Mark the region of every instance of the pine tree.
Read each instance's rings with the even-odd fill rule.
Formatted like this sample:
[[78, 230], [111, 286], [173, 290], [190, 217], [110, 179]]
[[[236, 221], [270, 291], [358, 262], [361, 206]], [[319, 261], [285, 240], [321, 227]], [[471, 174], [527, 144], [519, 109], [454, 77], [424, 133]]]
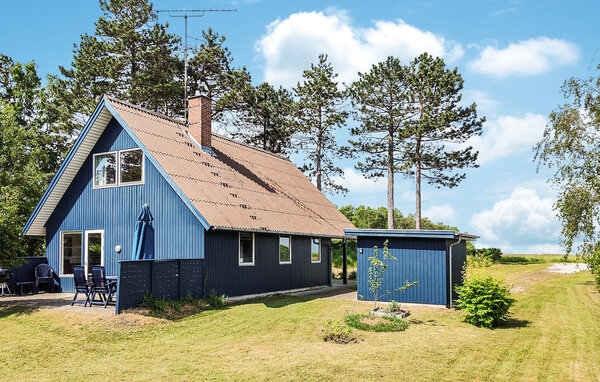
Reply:
[[335, 130], [345, 125], [348, 114], [343, 108], [345, 97], [344, 93], [338, 89], [338, 83], [335, 79], [339, 75], [334, 72], [332, 65], [327, 61], [327, 55], [321, 54], [316, 64], [311, 64], [310, 70], [305, 70], [303, 74], [304, 80], [295, 87], [294, 92], [298, 99], [297, 108], [297, 113], [300, 135], [300, 147], [306, 154], [307, 159], [304, 164], [303, 169], [310, 179], [314, 179], [319, 190], [329, 192], [348, 192], [343, 186], [335, 183], [335, 176], [343, 176], [343, 171], [333, 161], [341, 156], [343, 152], [336, 142], [334, 134]]
[[224, 122], [228, 112], [237, 113], [241, 108], [246, 106], [246, 99], [248, 92], [252, 90], [251, 77], [245, 67], [239, 68], [234, 67], [230, 51], [225, 45], [226, 38], [210, 28], [202, 33], [203, 41], [194, 55], [188, 62], [188, 94], [193, 95], [197, 94], [206, 96], [213, 101], [213, 120]]
[[400, 133], [411, 115], [407, 100], [408, 89], [407, 80], [408, 70], [397, 58], [388, 57], [386, 61], [373, 65], [369, 73], [359, 73], [359, 79], [352, 84], [348, 90], [352, 105], [354, 110], [353, 114], [360, 126], [350, 129], [351, 135], [356, 138], [350, 140], [352, 156], [364, 159], [354, 166], [368, 178], [376, 178], [387, 176], [387, 193], [388, 197], [387, 218], [387, 228], [395, 228], [394, 205], [394, 174], [403, 170], [403, 163], [401, 159], [402, 151]]
[[406, 77], [408, 85], [408, 99], [413, 117], [406, 123], [400, 133], [402, 141], [400, 159], [404, 166], [401, 171], [408, 177], [414, 177], [416, 185], [416, 209], [415, 220], [417, 229], [421, 229], [421, 185], [422, 179], [437, 187], [456, 187], [467, 175], [459, 170], [469, 167], [478, 167], [476, 161], [478, 154], [471, 146], [457, 150], [446, 146], [446, 144], [461, 144], [473, 136], [480, 135], [485, 118], [478, 118], [475, 103], [468, 106], [460, 106], [463, 79], [455, 67], [452, 71], [446, 68], [443, 58], [434, 58], [425, 52], [410, 63], [410, 72]]
[[293, 116], [294, 106], [294, 101], [291, 93], [281, 87], [275, 89], [269, 84], [265, 82], [254, 88], [250, 88], [244, 96], [244, 106], [239, 108], [241, 116], [233, 122], [240, 128], [233, 136], [242, 138], [246, 142], [271, 152], [285, 155], [289, 153], [292, 145], [292, 136], [294, 132]]
[[104, 14], [95, 23], [96, 28], [93, 35], [82, 34], [80, 43], [74, 46], [74, 58], [70, 68], [60, 67], [61, 76], [50, 76], [48, 96], [53, 106], [47, 110], [64, 125], [61, 129], [76, 135], [103, 95], [111, 95], [164, 114], [174, 116], [183, 114], [183, 65], [177, 57], [180, 41], [179, 37], [167, 32], [168, 24], [160, 23], [151, 3], [147, 0], [99, 0], [100, 7]]

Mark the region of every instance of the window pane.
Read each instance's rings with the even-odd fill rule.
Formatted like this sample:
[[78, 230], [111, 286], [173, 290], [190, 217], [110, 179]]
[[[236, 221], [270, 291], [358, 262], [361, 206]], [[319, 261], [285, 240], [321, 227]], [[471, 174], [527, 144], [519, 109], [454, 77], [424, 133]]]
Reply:
[[318, 238], [313, 238], [311, 241], [311, 260], [314, 262], [318, 262], [321, 260], [320, 257], [320, 239]]
[[88, 233], [88, 271], [90, 274], [93, 266], [104, 265], [101, 263], [102, 243], [102, 233]]
[[124, 184], [127, 183], [138, 182], [142, 182], [142, 168], [143, 154], [141, 150], [131, 150], [127, 151], [120, 152], [120, 182]]
[[239, 252], [240, 260], [239, 258], [240, 263], [253, 263], [253, 235], [249, 233], [240, 233], [240, 254]]
[[63, 274], [73, 274], [73, 266], [78, 265], [82, 265], [82, 240], [81, 233], [64, 233], [63, 236], [62, 250], [63, 258]]
[[290, 238], [289, 236], [284, 237], [280, 236], [279, 241], [279, 261], [282, 262], [291, 262]]
[[116, 184], [116, 153], [107, 153], [107, 154], [94, 155], [94, 186], [103, 186], [112, 185]]

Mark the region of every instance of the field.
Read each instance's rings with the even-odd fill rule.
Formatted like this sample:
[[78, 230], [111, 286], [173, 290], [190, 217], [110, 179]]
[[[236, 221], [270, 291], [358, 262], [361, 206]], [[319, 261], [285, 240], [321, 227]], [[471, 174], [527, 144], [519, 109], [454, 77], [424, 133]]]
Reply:
[[173, 321], [131, 314], [116, 317], [107, 315], [97, 316], [61, 310], [32, 310], [16, 306], [0, 305], [0, 329], [4, 348], [0, 355], [0, 374], [3, 380], [182, 380], [409, 380], [479, 380], [518, 380], [591, 381], [600, 380], [600, 295], [593, 285], [589, 272], [565, 275], [543, 271], [549, 264], [501, 264], [480, 271], [504, 278], [513, 288], [517, 300], [512, 317], [503, 327], [493, 330], [476, 328], [459, 320], [462, 312], [436, 308], [411, 307], [410, 326], [407, 331], [399, 333], [371, 333], [355, 331], [360, 340], [357, 344], [339, 345], [322, 342], [321, 329], [327, 319], [343, 319], [345, 311], [367, 311], [368, 304], [338, 299], [282, 296], [229, 306], [225, 309], [206, 311]]

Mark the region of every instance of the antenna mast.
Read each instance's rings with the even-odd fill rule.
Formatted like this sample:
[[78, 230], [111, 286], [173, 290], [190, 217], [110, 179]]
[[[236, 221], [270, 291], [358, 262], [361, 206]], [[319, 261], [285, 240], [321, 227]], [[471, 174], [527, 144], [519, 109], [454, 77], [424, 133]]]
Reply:
[[156, 13], [168, 13], [172, 17], [184, 18], [185, 29], [184, 40], [184, 118], [186, 125], [188, 122], [187, 97], [187, 66], [188, 62], [187, 57], [187, 52], [188, 48], [187, 41], [187, 29], [188, 17], [203, 17], [206, 13], [227, 12], [236, 12], [236, 9], [171, 9], [169, 10], [157, 10]]

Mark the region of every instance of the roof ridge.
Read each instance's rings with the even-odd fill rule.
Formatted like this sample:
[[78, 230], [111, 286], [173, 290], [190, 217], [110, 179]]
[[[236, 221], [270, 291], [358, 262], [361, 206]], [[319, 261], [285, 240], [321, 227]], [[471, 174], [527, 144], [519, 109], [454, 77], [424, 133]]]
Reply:
[[[121, 104], [151, 115], [180, 125], [187, 130], [188, 128], [187, 124], [183, 121], [177, 119], [173, 117], [170, 117], [160, 113], [152, 111], [138, 105], [133, 104], [116, 98], [108, 95], [104, 95], [105, 98], [112, 102], [116, 102]], [[274, 153], [246, 143], [234, 139], [217, 133], [211, 132], [211, 135], [221, 138], [245, 147], [267, 154], [277, 157], [281, 159], [289, 161], [289, 158], [279, 154]]]
[[105, 98], [112, 102], [116, 102], [126, 106], [162, 119], [181, 125], [185, 128], [186, 126], [185, 122], [172, 117], [167, 116], [163, 114], [147, 109], [141, 106], [130, 103], [116, 98], [112, 96], [104, 95]]
[[223, 139], [239, 145], [244, 147], [258, 151], [263, 153], [268, 154], [287, 161], [290, 161], [290, 159], [280, 154], [274, 153], [264, 149], [245, 143], [223, 135], [222, 134], [214, 133], [213, 131], [212, 135]]

